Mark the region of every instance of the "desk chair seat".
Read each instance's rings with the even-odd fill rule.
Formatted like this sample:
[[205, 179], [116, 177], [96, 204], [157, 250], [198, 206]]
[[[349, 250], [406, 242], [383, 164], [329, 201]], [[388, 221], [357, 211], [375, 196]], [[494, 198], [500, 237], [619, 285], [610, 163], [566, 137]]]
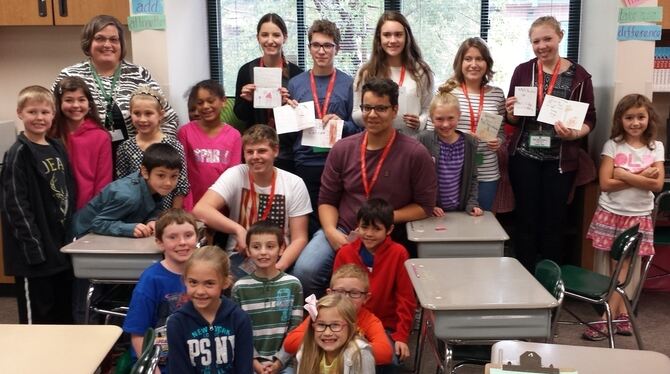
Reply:
[[[609, 301], [615, 292], [620, 295], [629, 316], [633, 332], [636, 338], [639, 349], [643, 349], [642, 343], [629, 297], [624, 290], [631, 283], [633, 271], [627, 271], [625, 280], [621, 282], [617, 281], [622, 270], [624, 262], [631, 260], [629, 269], [633, 269], [638, 258], [637, 254], [642, 235], [639, 231], [639, 225], [635, 225], [622, 233], [614, 240], [610, 253], [611, 259], [616, 260], [617, 264], [611, 277], [604, 276], [589, 270], [570, 265], [561, 266], [562, 279], [564, 283], [566, 296], [577, 300], [604, 306], [607, 320], [609, 344], [610, 348], [614, 348], [614, 334], [613, 323]], [[567, 310], [583, 324], [589, 325], [573, 313]]]

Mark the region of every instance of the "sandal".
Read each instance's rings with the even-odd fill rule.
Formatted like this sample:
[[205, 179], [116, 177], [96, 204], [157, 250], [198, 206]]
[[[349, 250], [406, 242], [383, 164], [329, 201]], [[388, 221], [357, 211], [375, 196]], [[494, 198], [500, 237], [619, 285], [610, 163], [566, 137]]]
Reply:
[[620, 335], [629, 336], [633, 335], [632, 334], [632, 326], [630, 322], [630, 319], [628, 315], [624, 313], [620, 313], [615, 319], [621, 321], [616, 323], [616, 333]]
[[594, 341], [599, 341], [604, 340], [608, 338], [608, 330], [606, 321], [600, 321], [587, 326], [583, 333], [582, 337], [587, 340]]

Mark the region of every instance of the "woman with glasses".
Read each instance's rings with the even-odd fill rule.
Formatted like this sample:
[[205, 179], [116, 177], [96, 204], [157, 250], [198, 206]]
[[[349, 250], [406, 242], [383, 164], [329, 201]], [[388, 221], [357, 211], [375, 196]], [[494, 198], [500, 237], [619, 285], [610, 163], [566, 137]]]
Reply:
[[[114, 147], [114, 156], [116, 147], [123, 141], [134, 135], [136, 131], [132, 124], [129, 106], [131, 93], [135, 91], [141, 84], [161, 92], [159, 84], [153, 80], [148, 70], [141, 66], [130, 63], [124, 60], [127, 51], [124, 36], [124, 29], [119, 20], [111, 16], [105, 15], [99, 15], [92, 18], [82, 31], [81, 38], [81, 46], [83, 53], [87, 56], [86, 60], [66, 68], [61, 71], [53, 85], [54, 90], [63, 78], [75, 76], [83, 79], [92, 93], [95, 105], [92, 109], [97, 111], [105, 127], [111, 134]], [[178, 120], [175, 112], [166, 101], [162, 106], [166, 114], [161, 122], [161, 131], [167, 135], [176, 136]]]
[[376, 27], [370, 59], [360, 68], [355, 77], [354, 86], [354, 98], [353, 119], [359, 126], [363, 126], [363, 114], [360, 108], [361, 100], [361, 88], [370, 78], [390, 78], [399, 85], [399, 105], [397, 117], [393, 120], [393, 126], [406, 135], [415, 136], [426, 127], [428, 116], [428, 110], [433, 94], [433, 73], [430, 67], [423, 59], [408, 22], [403, 15], [395, 11], [386, 11], [381, 16]]
[[[234, 110], [235, 115], [244, 122], [247, 128], [255, 124], [265, 124], [274, 128], [274, 118], [272, 109], [257, 109], [253, 106], [255, 87], [253, 71], [255, 67], [282, 68], [282, 86], [280, 90], [284, 104], [289, 95], [287, 86], [290, 79], [303, 72], [301, 68], [286, 59], [283, 52], [283, 46], [288, 38], [288, 29], [283, 19], [275, 13], [267, 13], [261, 17], [257, 24], [257, 41], [262, 52], [262, 56], [246, 63], [240, 67], [237, 77]], [[275, 160], [275, 165], [284, 170], [291, 172], [295, 171], [292, 148], [296, 134], [279, 134], [280, 146], [279, 154]]]

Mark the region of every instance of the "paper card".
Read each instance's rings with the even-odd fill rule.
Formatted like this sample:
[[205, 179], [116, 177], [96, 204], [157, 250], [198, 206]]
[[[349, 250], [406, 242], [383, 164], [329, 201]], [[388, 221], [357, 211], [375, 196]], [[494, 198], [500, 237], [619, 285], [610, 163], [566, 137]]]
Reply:
[[164, 30], [166, 26], [166, 20], [165, 15], [161, 14], [140, 14], [136, 15], [132, 15], [128, 17], [128, 27], [130, 31], [136, 32], [144, 30]]
[[500, 115], [488, 112], [482, 112], [477, 125], [476, 133], [477, 137], [485, 141], [496, 140], [500, 127], [502, 123], [503, 117]]
[[639, 5], [647, 1], [648, 0], [624, 0], [624, 3], [629, 7], [634, 7]]
[[554, 125], [557, 121], [561, 121], [565, 127], [577, 130], [580, 130], [583, 124], [588, 108], [588, 104], [580, 102], [563, 99], [550, 95], [546, 95], [536, 121]]
[[273, 112], [275, 121], [275, 125], [277, 133], [280, 134], [300, 131], [315, 126], [314, 102], [312, 101], [299, 103], [295, 109], [289, 105], [286, 105], [273, 108]]
[[163, 0], [131, 0], [131, 12], [134, 16], [134, 14], [164, 14], [164, 7]]
[[536, 116], [537, 91], [537, 87], [531, 86], [527, 87], [519, 86], [515, 87], [515, 91], [514, 95], [517, 100], [514, 105], [513, 116]]
[[662, 22], [662, 7], [637, 7], [635, 8], [619, 8], [619, 14], [618, 18], [620, 23], [648, 22]]
[[409, 94], [405, 87], [399, 87], [398, 108], [398, 117], [402, 118], [403, 115], [408, 114], [413, 114], [419, 116], [420, 112], [420, 99], [417, 95]]
[[256, 87], [254, 94], [254, 108], [273, 108], [281, 106], [281, 95], [280, 90], [281, 86], [282, 68], [254, 67], [254, 83]]
[[344, 125], [344, 120], [331, 120], [327, 122], [325, 126], [323, 126], [321, 119], [315, 119], [315, 126], [308, 129], [303, 130], [301, 145], [305, 146], [327, 148], [332, 148], [334, 144], [342, 138], [342, 133]]
[[621, 41], [628, 40], [645, 40], [649, 41], [660, 40], [662, 35], [662, 30], [660, 25], [619, 25], [617, 35], [617, 40]]

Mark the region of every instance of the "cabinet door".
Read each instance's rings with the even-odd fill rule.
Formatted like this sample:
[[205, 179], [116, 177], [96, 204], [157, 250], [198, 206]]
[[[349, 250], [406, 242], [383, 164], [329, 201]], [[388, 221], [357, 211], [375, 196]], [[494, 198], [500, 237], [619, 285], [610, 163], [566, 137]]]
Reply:
[[129, 15], [129, 0], [53, 0], [54, 14], [54, 25], [85, 25], [94, 16], [101, 14], [107, 14], [115, 17], [124, 24], [127, 24], [127, 18]]
[[10, 26], [53, 25], [52, 0], [2, 0], [0, 7], [0, 26]]

